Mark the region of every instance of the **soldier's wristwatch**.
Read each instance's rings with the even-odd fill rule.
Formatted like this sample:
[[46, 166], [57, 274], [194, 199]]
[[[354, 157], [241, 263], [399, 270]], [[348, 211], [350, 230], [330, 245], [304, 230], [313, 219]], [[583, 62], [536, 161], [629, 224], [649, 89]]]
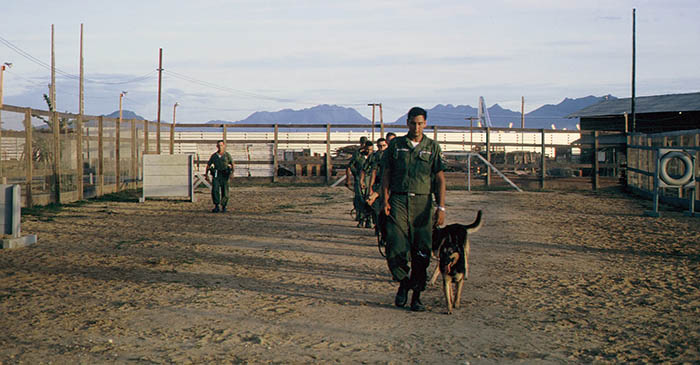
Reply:
[[444, 206], [438, 206], [437, 209], [441, 211], [445, 212], [446, 210]]

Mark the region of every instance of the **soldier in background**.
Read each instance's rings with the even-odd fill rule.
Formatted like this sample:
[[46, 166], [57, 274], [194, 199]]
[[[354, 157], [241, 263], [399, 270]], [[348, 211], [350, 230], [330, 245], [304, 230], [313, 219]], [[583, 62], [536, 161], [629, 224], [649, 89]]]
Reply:
[[367, 196], [366, 203], [373, 208], [371, 212], [372, 223], [377, 224], [377, 213], [379, 209], [379, 202], [378, 198], [381, 191], [381, 171], [380, 163], [384, 152], [388, 146], [388, 141], [384, 138], [379, 138], [376, 143], [377, 147], [377, 151], [371, 154], [366, 161], [365, 166], [361, 174], [361, 180], [363, 183], [367, 180], [367, 186], [362, 186], [363, 189], [367, 187]]
[[[230, 177], [233, 173], [234, 167], [234, 163], [230, 154], [225, 151], [226, 147], [224, 140], [219, 140], [217, 143], [217, 152], [213, 153], [207, 163], [207, 170], [205, 174], [206, 180], [209, 180], [209, 174], [212, 174], [212, 199], [215, 206], [211, 211], [215, 213], [220, 211], [225, 212], [229, 198], [229, 187], [228, 182]], [[221, 205], [221, 210], [218, 206]]]
[[358, 227], [372, 228], [372, 224], [373, 218], [371, 206], [365, 202], [367, 201], [369, 194], [369, 184], [371, 175], [369, 174], [374, 154], [373, 149], [373, 143], [370, 141], [365, 141], [364, 150], [360, 153], [366, 157], [360, 168], [359, 177], [355, 182], [359, 181], [360, 193], [361, 193], [360, 200], [360, 210], [359, 215], [360, 215]]
[[359, 180], [361, 169], [365, 160], [365, 155], [361, 152], [365, 150], [365, 145], [367, 141], [367, 137], [360, 137], [360, 146], [357, 151], [354, 152], [350, 160], [346, 169], [346, 178], [345, 183], [346, 187], [350, 188], [350, 178], [353, 177], [354, 184], [352, 188], [354, 192], [353, 206], [356, 213], [355, 220], [360, 221], [362, 205], [362, 194], [360, 186], [360, 180]]

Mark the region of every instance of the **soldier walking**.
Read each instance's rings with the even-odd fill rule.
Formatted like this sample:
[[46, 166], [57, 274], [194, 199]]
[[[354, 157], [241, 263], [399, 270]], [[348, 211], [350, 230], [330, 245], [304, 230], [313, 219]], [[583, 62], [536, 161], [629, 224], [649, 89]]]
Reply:
[[365, 145], [367, 141], [367, 137], [360, 137], [360, 146], [358, 150], [354, 152], [350, 160], [346, 169], [346, 178], [345, 183], [346, 187], [350, 188], [350, 177], [353, 176], [353, 190], [354, 194], [353, 203], [353, 207], [356, 213], [354, 220], [361, 221], [362, 216], [361, 212], [363, 207], [362, 200], [362, 195], [360, 177], [361, 170], [366, 158], [365, 149]]
[[[217, 152], [213, 153], [207, 163], [207, 170], [205, 176], [208, 181], [210, 173], [212, 176], [212, 198], [214, 205], [212, 212], [216, 213], [220, 211], [226, 212], [229, 198], [229, 179], [234, 170], [234, 163], [230, 154], [225, 151], [226, 147], [224, 140], [219, 140], [217, 143]], [[221, 204], [221, 210], [219, 207]]]
[[[427, 113], [423, 108], [415, 107], [409, 111], [407, 119], [408, 133], [404, 136], [395, 138], [384, 153], [382, 165], [383, 169], [382, 186], [383, 211], [387, 218], [386, 226], [387, 236], [387, 264], [394, 280], [399, 281], [399, 288], [395, 298], [395, 306], [402, 307], [407, 303], [408, 290], [413, 290], [410, 307], [411, 311], [424, 311], [425, 307], [420, 300], [420, 294], [426, 287], [427, 271], [430, 261], [433, 225], [443, 225], [445, 218], [445, 191], [444, 162], [439, 144], [424, 135], [423, 131], [426, 126]], [[434, 191], [437, 207], [433, 212], [432, 185], [435, 181]]]
[[361, 182], [367, 181], [368, 182], [367, 186], [362, 186], [363, 189], [367, 188], [367, 198], [366, 202], [371, 206], [371, 217], [372, 221], [376, 226], [377, 222], [377, 211], [380, 209], [381, 201], [377, 199], [381, 191], [381, 171], [380, 164], [382, 159], [383, 153], [389, 145], [385, 138], [379, 138], [376, 143], [377, 147], [377, 150], [369, 156], [361, 173]]

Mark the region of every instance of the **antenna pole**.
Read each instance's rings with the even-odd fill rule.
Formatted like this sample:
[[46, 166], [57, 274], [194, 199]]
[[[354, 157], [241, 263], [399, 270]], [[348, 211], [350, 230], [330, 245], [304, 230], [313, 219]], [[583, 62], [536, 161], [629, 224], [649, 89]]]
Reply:
[[163, 72], [162, 63], [162, 47], [159, 50], [159, 56], [158, 79], [158, 104], [157, 115], [156, 146], [156, 153], [159, 154], [161, 153], [161, 99], [162, 77], [162, 70]]
[[636, 70], [636, 10], [637, 9], [633, 8], [633, 14], [632, 37], [632, 72], [631, 95], [631, 112], [632, 128], [632, 132], [636, 132], [636, 124], [635, 101], [635, 92]]

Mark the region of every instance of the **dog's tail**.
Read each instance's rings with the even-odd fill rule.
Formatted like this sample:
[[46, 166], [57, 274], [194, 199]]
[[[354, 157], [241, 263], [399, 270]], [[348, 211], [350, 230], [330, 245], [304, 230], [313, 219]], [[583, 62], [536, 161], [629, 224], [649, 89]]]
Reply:
[[477, 214], [477, 216], [475, 220], [472, 224], [464, 226], [467, 231], [467, 233], [474, 233], [476, 232], [481, 228], [482, 224], [482, 219], [481, 221], [482, 216], [482, 212], [480, 209]]

